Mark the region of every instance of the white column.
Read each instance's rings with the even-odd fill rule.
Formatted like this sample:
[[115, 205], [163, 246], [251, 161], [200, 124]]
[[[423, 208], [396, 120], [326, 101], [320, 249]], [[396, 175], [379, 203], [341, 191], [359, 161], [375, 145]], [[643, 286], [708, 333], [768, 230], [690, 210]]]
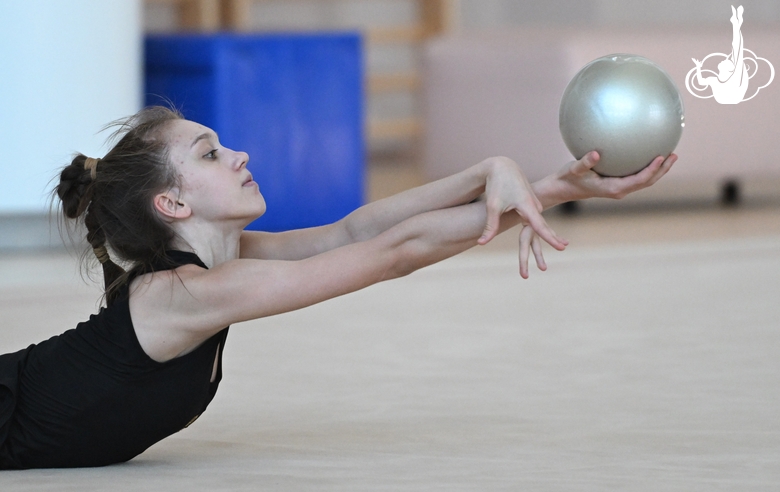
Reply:
[[56, 181], [50, 182], [60, 168], [69, 162], [74, 151], [100, 158], [106, 151], [103, 144], [109, 132], [98, 133], [107, 122], [137, 112], [142, 102], [142, 6], [139, 0], [8, 0], [0, 5], [0, 168], [0, 215], [39, 213], [47, 210], [47, 192]]

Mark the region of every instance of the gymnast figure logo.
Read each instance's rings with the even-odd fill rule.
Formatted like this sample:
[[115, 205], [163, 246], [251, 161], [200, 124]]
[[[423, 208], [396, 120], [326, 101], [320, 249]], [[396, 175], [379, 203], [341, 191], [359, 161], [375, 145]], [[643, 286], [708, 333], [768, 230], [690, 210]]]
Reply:
[[[712, 53], [700, 61], [692, 59], [696, 66], [688, 72], [685, 79], [686, 87], [690, 93], [696, 97], [705, 99], [713, 96], [719, 104], [737, 104], [751, 99], [757, 95], [760, 90], [766, 87], [772, 82], [775, 73], [773, 65], [767, 60], [758, 56], [752, 51], [744, 47], [743, 37], [741, 31], [744, 8], [740, 5], [736, 11], [732, 5], [732, 15], [730, 19], [733, 28], [732, 51], [728, 56], [722, 53]], [[769, 68], [770, 74], [768, 82], [757, 88], [749, 97], [745, 98], [747, 93], [750, 80], [758, 73], [759, 61], [765, 62]], [[719, 73], [710, 70], [702, 69], [703, 64], [711, 57], [723, 58], [717, 66]], [[703, 96], [695, 92], [706, 92], [708, 87], [712, 89], [712, 94]], [[703, 77], [702, 73], [708, 73], [716, 76]]]

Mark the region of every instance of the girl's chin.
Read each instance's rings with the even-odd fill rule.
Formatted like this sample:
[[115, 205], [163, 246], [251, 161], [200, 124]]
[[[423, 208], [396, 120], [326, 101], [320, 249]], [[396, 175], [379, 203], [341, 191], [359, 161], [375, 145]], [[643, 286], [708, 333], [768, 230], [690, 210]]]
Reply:
[[264, 215], [266, 211], [265, 203], [264, 202], [262, 209], [261, 209], [257, 211], [251, 216], [250, 221], [251, 222], [258, 219]]
[[257, 215], [252, 215], [254, 216], [244, 218], [241, 222], [242, 222], [241, 229], [245, 229], [252, 223], [256, 220], [263, 216], [262, 212], [261, 214]]

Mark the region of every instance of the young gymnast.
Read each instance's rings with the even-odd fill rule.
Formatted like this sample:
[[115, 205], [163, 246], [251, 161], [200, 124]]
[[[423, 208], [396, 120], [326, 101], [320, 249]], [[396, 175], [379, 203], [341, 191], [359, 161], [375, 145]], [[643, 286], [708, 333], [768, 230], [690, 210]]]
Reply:
[[[130, 460], [158, 441], [192, 424], [212, 400], [222, 376], [221, 359], [229, 324], [295, 310], [390, 279], [397, 278], [491, 240], [498, 233], [520, 224], [520, 273], [527, 278], [529, 257], [532, 252], [540, 269], [545, 270], [539, 237], [560, 251], [568, 244], [550, 229], [540, 211], [563, 202], [597, 196], [618, 198], [654, 183], [667, 172], [677, 157], [659, 158], [638, 174], [623, 178], [604, 178], [589, 170], [599, 160], [595, 151], [531, 186], [515, 163], [506, 158], [491, 158], [453, 176], [366, 205], [332, 225], [279, 233], [243, 231], [244, 227], [265, 212], [264, 198], [246, 167], [249, 155], [222, 147], [215, 132], [166, 109], [153, 106], [122, 122], [117, 143], [101, 160], [78, 155], [62, 170], [56, 191], [65, 218], [84, 221], [88, 241], [104, 269], [106, 306], [74, 329], [17, 352], [0, 356], [0, 469], [101, 466]], [[129, 268], [121, 269], [112, 258]]]

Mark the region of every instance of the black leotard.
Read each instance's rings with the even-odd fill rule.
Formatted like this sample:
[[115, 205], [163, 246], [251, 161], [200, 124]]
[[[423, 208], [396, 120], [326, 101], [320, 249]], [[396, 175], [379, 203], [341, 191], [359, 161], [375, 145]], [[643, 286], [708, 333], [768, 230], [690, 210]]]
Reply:
[[[72, 330], [15, 353], [0, 356], [0, 469], [101, 466], [130, 460], [158, 441], [188, 426], [204, 411], [214, 396], [222, 376], [221, 359], [228, 328], [223, 329], [192, 352], [164, 363], [155, 362], [142, 349], [136, 336], [129, 311], [127, 285], [116, 301]], [[195, 254], [170, 250], [168, 255], [175, 265], [194, 264], [206, 268]], [[216, 356], [218, 360], [216, 379], [211, 381]], [[171, 269], [158, 266], [155, 270]]]

